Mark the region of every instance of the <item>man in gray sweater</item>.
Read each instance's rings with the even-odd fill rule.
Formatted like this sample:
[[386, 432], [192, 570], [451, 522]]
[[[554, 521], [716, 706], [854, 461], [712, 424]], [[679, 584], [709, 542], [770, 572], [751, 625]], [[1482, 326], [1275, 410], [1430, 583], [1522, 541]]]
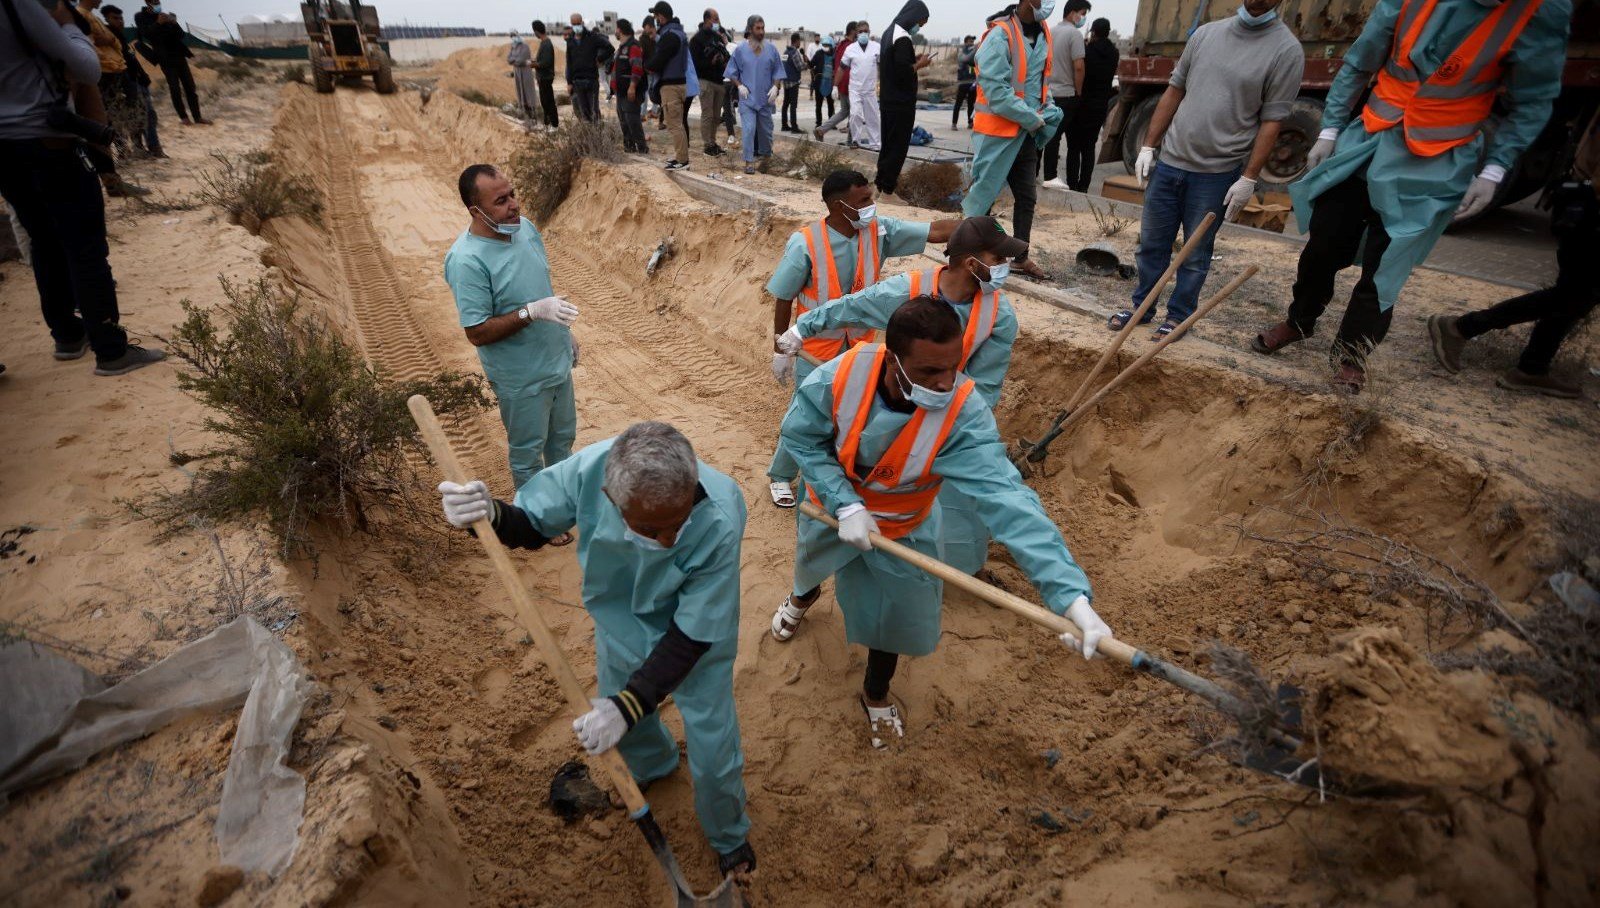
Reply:
[[[1130, 307], [1110, 317], [1108, 328], [1121, 330], [1170, 264], [1173, 244], [1181, 224], [1186, 240], [1209, 211], [1225, 220], [1234, 218], [1254, 194], [1258, 175], [1276, 141], [1282, 120], [1289, 114], [1303, 75], [1304, 55], [1296, 36], [1277, 18], [1276, 8], [1282, 0], [1246, 0], [1231, 17], [1203, 25], [1192, 34], [1154, 113], [1134, 167], [1137, 178], [1146, 186], [1137, 261], [1138, 283]], [[1163, 338], [1194, 311], [1211, 262], [1215, 228], [1205, 235], [1176, 275], [1165, 318], [1154, 337]]]

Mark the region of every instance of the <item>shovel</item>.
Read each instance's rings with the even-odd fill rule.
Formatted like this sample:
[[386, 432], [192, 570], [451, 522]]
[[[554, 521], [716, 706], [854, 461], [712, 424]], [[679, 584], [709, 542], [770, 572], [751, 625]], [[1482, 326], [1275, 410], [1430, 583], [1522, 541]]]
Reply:
[[[1071, 620], [987, 583], [907, 546], [875, 533], [869, 537], [874, 548], [924, 571], [995, 606], [1024, 618], [1058, 635], [1065, 632], [1082, 639], [1083, 631]], [[1251, 712], [1238, 698], [1215, 683], [1115, 638], [1102, 638], [1097, 647], [1098, 653], [1138, 671], [1163, 680], [1200, 697], [1221, 711], [1234, 717]], [[1246, 765], [1299, 784], [1318, 787], [1322, 784], [1321, 770], [1310, 762], [1293, 757], [1303, 742], [1284, 730], [1273, 730], [1265, 743], [1266, 753], [1244, 761]], [[808, 500], [801, 500], [799, 510], [807, 516], [837, 530], [838, 521]]]
[[[591, 709], [586, 690], [563, 655], [551, 631], [519, 577], [503, 544], [498, 539], [488, 518], [477, 521], [472, 528], [513, 600], [518, 623], [531, 635], [547, 668], [557, 681], [574, 715], [582, 715]], [[622, 797], [633, 820], [675, 891], [676, 906], [714, 905], [723, 908], [738, 908], [744, 903], [730, 875], [716, 889], [704, 896], [694, 895], [664, 835], [618, 750], [610, 749], [595, 758], [610, 777]], [[408, 406], [430, 452], [450, 482], [466, 483], [467, 475], [460, 464], [427, 398], [416, 394], [408, 399]]]
[[1092, 411], [1092, 407], [1122, 384], [1170, 344], [1181, 338], [1191, 326], [1223, 302], [1260, 270], [1252, 264], [1242, 273], [1231, 280], [1165, 337], [1154, 344], [1092, 396], [1080, 403], [1079, 398], [1086, 383], [1036, 442], [1021, 438], [1012, 455], [1012, 461], [1019, 469], [1042, 462], [1047, 454], [1049, 444], [1083, 416]]

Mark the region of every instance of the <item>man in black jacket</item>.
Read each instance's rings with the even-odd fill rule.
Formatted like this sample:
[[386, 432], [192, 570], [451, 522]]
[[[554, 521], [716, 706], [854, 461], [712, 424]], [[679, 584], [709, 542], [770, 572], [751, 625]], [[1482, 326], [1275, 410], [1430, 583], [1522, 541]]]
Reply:
[[[212, 122], [202, 116], [194, 79], [188, 61], [194, 54], [185, 43], [185, 33], [173, 13], [159, 12], [152, 29], [152, 45], [156, 52], [159, 65], [167, 82], [171, 100], [183, 125], [197, 124], [208, 125]], [[183, 107], [187, 100], [188, 110]]]
[[596, 32], [586, 28], [581, 14], [573, 13], [570, 18], [572, 35], [567, 42], [566, 77], [576, 116], [585, 121], [599, 121], [599, 100], [600, 71], [613, 56], [614, 49], [608, 40]]
[[559, 116], [553, 88], [554, 68], [554, 56], [553, 43], [547, 33], [546, 25], [541, 20], [534, 20], [531, 25], [538, 46], [534, 49], [534, 61], [533, 68], [538, 90], [544, 125], [553, 129], [559, 125]]
[[717, 143], [717, 127], [723, 116], [727, 98], [724, 72], [730, 56], [720, 28], [720, 16], [714, 8], [704, 10], [701, 27], [690, 40], [690, 53], [699, 84], [699, 98], [701, 106], [700, 128], [705, 154], [715, 157], [726, 153]]
[[908, 0], [882, 38], [883, 51], [879, 61], [881, 126], [882, 133], [875, 184], [886, 195], [894, 192], [907, 155], [912, 131], [915, 123], [918, 72], [932, 63], [932, 56], [928, 53], [918, 54], [912, 39], [927, 22], [929, 11], [923, 0]]
[[681, 169], [689, 165], [688, 131], [686, 86], [687, 68], [690, 64], [690, 43], [678, 18], [674, 17], [672, 7], [664, 0], [660, 0], [650, 10], [657, 24], [658, 31], [655, 49], [645, 65], [647, 71], [655, 74], [664, 112], [665, 124], [673, 139], [674, 154], [667, 164], [667, 169]]

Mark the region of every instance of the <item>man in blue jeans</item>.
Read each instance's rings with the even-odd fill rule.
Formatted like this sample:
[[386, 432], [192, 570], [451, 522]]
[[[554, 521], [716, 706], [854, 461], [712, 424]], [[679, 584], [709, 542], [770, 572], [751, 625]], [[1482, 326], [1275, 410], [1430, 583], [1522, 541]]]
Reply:
[[[1276, 8], [1282, 0], [1246, 0], [1231, 17], [1203, 25], [1192, 34], [1154, 113], [1135, 165], [1136, 176], [1146, 187], [1137, 262], [1139, 280], [1129, 308], [1114, 314], [1107, 323], [1111, 331], [1122, 330], [1170, 264], [1173, 244], [1181, 224], [1186, 240], [1209, 211], [1232, 220], [1254, 194], [1257, 178], [1297, 95], [1304, 68], [1303, 50], [1292, 32], [1277, 17]], [[1164, 320], [1152, 338], [1163, 338], [1194, 311], [1210, 265], [1216, 229], [1204, 236], [1177, 273]], [[1144, 319], [1154, 318], [1154, 305]]]

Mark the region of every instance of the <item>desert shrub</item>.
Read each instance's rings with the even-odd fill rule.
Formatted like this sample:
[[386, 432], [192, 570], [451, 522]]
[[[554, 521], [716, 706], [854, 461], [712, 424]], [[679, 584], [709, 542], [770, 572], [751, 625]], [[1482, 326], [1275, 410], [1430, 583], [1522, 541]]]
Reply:
[[811, 181], [820, 181], [835, 170], [848, 168], [850, 164], [838, 148], [821, 143], [803, 142], [796, 144], [792, 154], [774, 168], [778, 172], [793, 178]]
[[455, 89], [455, 94], [468, 102], [492, 108], [499, 108], [500, 104], [484, 92], [475, 88]]
[[225, 56], [205, 55], [195, 60], [195, 66], [215, 71], [221, 81], [247, 81], [258, 77], [264, 65], [258, 60]]
[[1101, 235], [1108, 237], [1116, 236], [1129, 226], [1135, 223], [1135, 218], [1118, 214], [1115, 203], [1108, 201], [1104, 208], [1097, 206], [1091, 197], [1087, 205]]
[[289, 173], [265, 151], [253, 151], [235, 158], [219, 152], [212, 152], [213, 166], [202, 170], [196, 175], [200, 199], [223, 209], [231, 222], [243, 225], [253, 233], [259, 232], [260, 224], [274, 217], [298, 215], [320, 224], [322, 204], [320, 191], [307, 180]]
[[294, 63], [289, 65], [282, 70], [280, 74], [280, 81], [284, 83], [306, 84], [308, 77], [307, 67], [299, 63]]
[[222, 282], [223, 302], [203, 307], [184, 301], [187, 316], [167, 343], [182, 365], [178, 386], [209, 408], [204, 426], [221, 439], [214, 449], [185, 455], [186, 462], [200, 465], [190, 487], [140, 508], [142, 513], [175, 525], [262, 515], [282, 542], [285, 555], [304, 550], [311, 525], [326, 522], [365, 530], [368, 510], [375, 502], [403, 502], [414, 483], [406, 454], [421, 447], [405, 401], [413, 394], [424, 393], [446, 421], [476, 414], [488, 405], [481, 378], [446, 373], [427, 380], [398, 381], [375, 372], [359, 352], [326, 323], [302, 310], [298, 297], [284, 295], [263, 278], [251, 283]]
[[899, 179], [895, 193], [913, 205], [944, 211], [956, 211], [959, 207], [963, 181], [960, 168], [954, 163], [919, 163], [905, 171]]
[[617, 126], [609, 121], [588, 122], [568, 119], [556, 130], [530, 132], [511, 160], [510, 175], [525, 215], [541, 225], [552, 216], [568, 196], [583, 160], [620, 161], [621, 133]]

